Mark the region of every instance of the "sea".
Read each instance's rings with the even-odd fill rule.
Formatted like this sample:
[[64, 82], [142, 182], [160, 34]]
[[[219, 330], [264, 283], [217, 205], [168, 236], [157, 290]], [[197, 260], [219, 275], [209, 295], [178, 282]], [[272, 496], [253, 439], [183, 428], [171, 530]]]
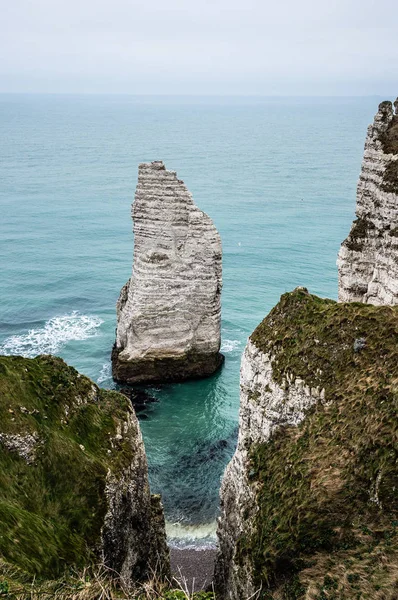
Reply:
[[300, 285], [323, 297], [337, 298], [336, 255], [354, 217], [356, 185], [360, 170], [366, 129], [383, 97], [318, 98], [268, 97], [165, 97], [104, 95], [4, 95], [0, 95], [0, 353], [33, 357], [43, 352], [58, 355], [104, 388], [114, 388], [109, 361], [116, 328], [115, 304], [121, 288], [131, 275], [133, 246], [131, 211], [139, 163], [160, 159], [185, 182], [197, 205], [212, 217], [223, 243], [222, 351], [226, 358], [223, 370], [208, 379], [172, 385], [149, 386], [145, 391], [153, 401], [138, 412], [146, 448], [152, 492], [162, 494], [170, 543], [178, 547], [205, 548], [214, 545], [220, 481], [225, 466], [233, 454], [237, 438], [240, 360], [248, 337], [284, 293]]

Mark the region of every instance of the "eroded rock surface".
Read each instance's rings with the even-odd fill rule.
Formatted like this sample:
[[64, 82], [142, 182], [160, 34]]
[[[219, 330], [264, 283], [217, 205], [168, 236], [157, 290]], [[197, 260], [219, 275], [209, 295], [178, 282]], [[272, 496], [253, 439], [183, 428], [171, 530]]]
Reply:
[[132, 212], [134, 227], [134, 253], [132, 278], [123, 286], [117, 305], [117, 334], [112, 356], [113, 376], [116, 381], [127, 383], [146, 381], [166, 382], [208, 376], [218, 369], [224, 359], [220, 353], [221, 290], [222, 284], [222, 253], [220, 237], [211, 219], [196, 206], [189, 191], [174, 171], [167, 171], [162, 161], [139, 165], [138, 181]]
[[258, 586], [254, 579], [253, 555], [239, 556], [239, 539], [250, 534], [256, 526], [253, 520], [258, 510], [256, 503], [256, 490], [251, 479], [250, 453], [252, 448], [261, 443], [268, 442], [273, 433], [280, 427], [291, 425], [297, 426], [304, 418], [306, 410], [324, 396], [324, 391], [317, 388], [309, 388], [299, 377], [291, 381], [285, 380], [281, 386], [273, 379], [272, 368], [272, 355], [263, 352], [249, 339], [242, 357], [240, 380], [240, 404], [238, 445], [235, 453], [224, 474], [220, 491], [221, 505], [221, 515], [217, 532], [220, 548], [216, 569], [216, 584], [223, 597], [235, 600], [254, 597]]
[[289, 294], [284, 294], [278, 304], [251, 335], [242, 359], [238, 448], [224, 475], [221, 490], [221, 513], [218, 526], [220, 550], [216, 563], [215, 578], [217, 598], [231, 600], [327, 597], [331, 589], [336, 597], [395, 598], [398, 581], [395, 565], [398, 558], [398, 531], [394, 524], [398, 514], [396, 458], [398, 454], [396, 393], [398, 324], [398, 308], [339, 303], [319, 298], [300, 288]]
[[373, 123], [368, 129], [361, 172], [357, 190], [356, 219], [347, 238], [343, 243], [340, 250], [337, 263], [339, 271], [339, 301], [359, 301], [377, 305], [398, 303], [398, 114], [398, 101], [394, 102], [395, 112], [391, 102], [381, 102]]
[[151, 497], [145, 451], [139, 425], [130, 401], [124, 395], [98, 388], [95, 384], [59, 359], [51, 356], [40, 356], [34, 359], [11, 356], [0, 358], [0, 518], [2, 525], [0, 540], [0, 559], [19, 568], [28, 574], [49, 578], [58, 577], [66, 567], [80, 568], [93, 563], [103, 563], [128, 584], [150, 577], [155, 573], [169, 575], [169, 563], [163, 512], [159, 497]]

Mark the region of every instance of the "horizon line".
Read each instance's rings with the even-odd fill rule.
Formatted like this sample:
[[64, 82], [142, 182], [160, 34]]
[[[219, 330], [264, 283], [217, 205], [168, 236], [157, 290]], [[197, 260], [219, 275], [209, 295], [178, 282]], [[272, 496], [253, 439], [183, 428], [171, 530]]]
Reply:
[[180, 93], [176, 94], [162, 93], [146, 93], [124, 92], [66, 92], [34, 91], [0, 91], [0, 95], [37, 95], [58, 96], [62, 95], [79, 96], [122, 96], [145, 97], [163, 97], [176, 98], [180, 97], [193, 98], [374, 98], [390, 96], [394, 97], [394, 94], [304, 94], [224, 94], [210, 94]]

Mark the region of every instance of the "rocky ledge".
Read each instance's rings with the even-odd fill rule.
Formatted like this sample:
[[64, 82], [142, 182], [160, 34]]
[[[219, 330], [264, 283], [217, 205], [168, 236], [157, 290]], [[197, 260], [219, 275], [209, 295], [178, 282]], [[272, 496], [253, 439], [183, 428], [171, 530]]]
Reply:
[[57, 357], [41, 356], [34, 359], [18, 357], [0, 357], [0, 560], [3, 572], [5, 563], [31, 577], [53, 579], [65, 573], [67, 568], [81, 569], [88, 565], [103, 564], [128, 585], [157, 574], [161, 577], [169, 575], [169, 557], [166, 542], [163, 511], [159, 496], [150, 495], [145, 450], [137, 419], [128, 398], [115, 392], [102, 390]]
[[209, 376], [219, 368], [223, 360], [220, 350], [221, 295], [222, 281], [222, 253], [220, 237], [211, 219], [196, 206], [189, 191], [174, 171], [167, 171], [162, 161], [139, 165], [138, 182], [132, 212], [134, 227], [134, 253], [132, 277], [122, 289], [117, 305], [117, 325], [116, 340], [112, 354], [113, 378], [121, 383], [178, 381]]
[[373, 124], [369, 126], [366, 139], [363, 163], [357, 190], [356, 219], [346, 240], [342, 244], [337, 262], [339, 270], [339, 301], [359, 301], [377, 305], [398, 303], [398, 126], [398, 100], [394, 102], [395, 112], [391, 102], [386, 101], [380, 104]]
[[398, 307], [379, 307], [354, 303], [346, 304], [318, 298], [301, 288], [282, 296], [279, 303], [252, 334], [242, 357], [239, 438], [236, 452], [224, 475], [221, 490], [221, 513], [218, 529], [220, 547], [215, 574], [217, 598], [235, 600], [264, 598], [269, 599], [374, 598], [394, 600], [398, 586], [398, 495], [397, 458], [398, 454], [397, 377]]

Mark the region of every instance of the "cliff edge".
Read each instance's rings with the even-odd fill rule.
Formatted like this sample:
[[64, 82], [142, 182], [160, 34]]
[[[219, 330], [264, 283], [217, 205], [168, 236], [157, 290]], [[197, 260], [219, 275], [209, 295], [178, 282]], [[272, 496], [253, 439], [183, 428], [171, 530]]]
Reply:
[[221, 292], [222, 284], [222, 253], [220, 237], [211, 219], [196, 207], [189, 191], [174, 171], [167, 171], [162, 161], [139, 165], [138, 182], [132, 210], [134, 225], [134, 253], [132, 277], [122, 289], [117, 305], [117, 325], [116, 340], [112, 354], [113, 377], [116, 381], [125, 383], [178, 381], [209, 376], [219, 368], [223, 359], [220, 351]]
[[157, 574], [167, 576], [169, 572], [169, 559], [160, 497], [150, 495], [145, 450], [137, 419], [128, 399], [116, 392], [103, 390], [57, 357], [41, 356], [34, 359], [11, 356], [0, 358], [0, 562], [11, 565], [31, 577], [55, 579], [71, 567], [77, 569], [101, 563], [127, 585]]
[[394, 102], [395, 112], [391, 102], [382, 102], [372, 124], [368, 128], [361, 173], [357, 188], [356, 219], [346, 240], [342, 243], [337, 262], [339, 273], [339, 301], [357, 301], [376, 304], [398, 304], [398, 125], [398, 99]]
[[233, 600], [253, 598], [286, 599], [366, 598], [392, 600], [398, 588], [398, 494], [397, 460], [398, 456], [398, 379], [396, 366], [398, 355], [398, 307], [379, 307], [355, 303], [338, 303], [311, 295], [302, 287], [283, 295], [279, 303], [251, 335], [242, 359], [239, 436], [237, 450], [224, 475], [221, 490], [221, 514], [218, 527], [220, 550], [216, 566], [215, 581], [219, 597]]

